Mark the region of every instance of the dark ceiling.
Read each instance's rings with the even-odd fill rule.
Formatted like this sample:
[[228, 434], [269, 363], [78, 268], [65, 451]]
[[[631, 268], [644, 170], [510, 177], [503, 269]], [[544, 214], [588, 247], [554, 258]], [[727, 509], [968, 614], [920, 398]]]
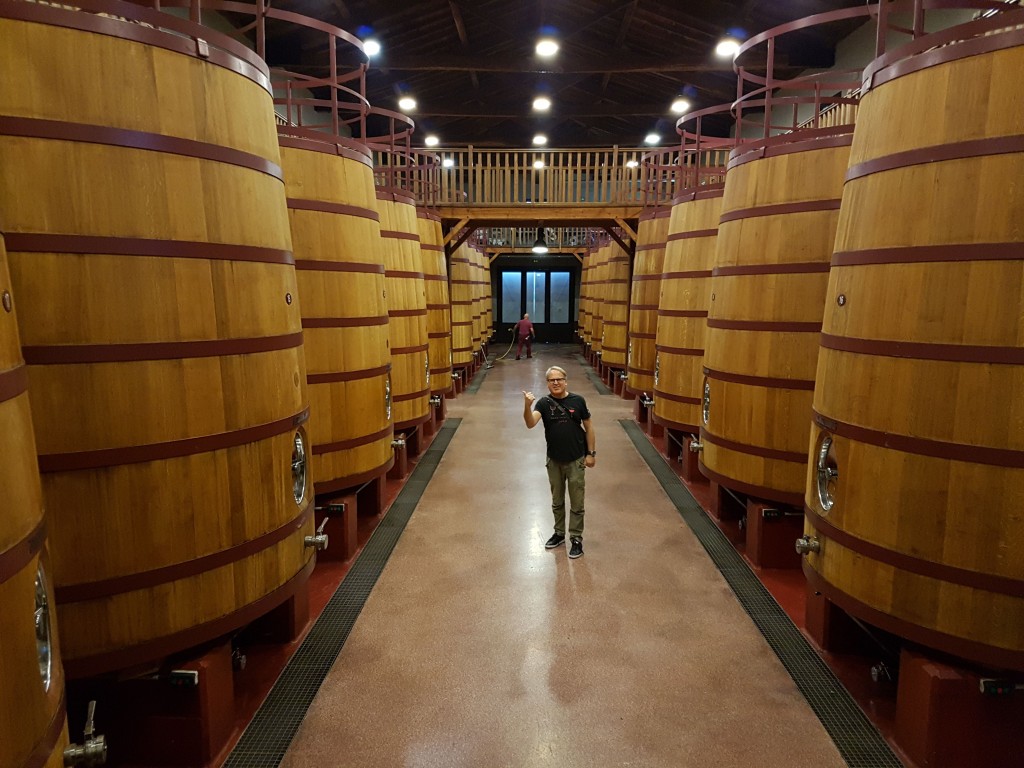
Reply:
[[[439, 136], [443, 146], [528, 147], [535, 132], [547, 133], [549, 148], [639, 146], [653, 129], [673, 144], [675, 117], [668, 108], [676, 96], [688, 96], [695, 110], [734, 100], [737, 81], [730, 62], [716, 58], [713, 48], [727, 31], [739, 29], [743, 40], [769, 28], [818, 13], [865, 4], [863, 0], [573, 0], [286, 0], [274, 6], [324, 20], [363, 38], [369, 28], [384, 50], [372, 60], [367, 77], [367, 95], [372, 106], [396, 110], [399, 96], [407, 92], [417, 100], [415, 145], [431, 132]], [[776, 57], [784, 73], [831, 65], [835, 44], [857, 26], [849, 23], [822, 27], [787, 36]], [[324, 74], [326, 59], [321, 39], [304, 33], [269, 38], [267, 56], [272, 65], [312, 74]], [[533, 49], [542, 30], [549, 30], [561, 46], [552, 60], [538, 58]], [[554, 101], [551, 110], [543, 116], [532, 111], [532, 99], [542, 93]], [[357, 65], [353, 49], [339, 52], [343, 64]], [[725, 134], [730, 122], [724, 119], [708, 132]]]

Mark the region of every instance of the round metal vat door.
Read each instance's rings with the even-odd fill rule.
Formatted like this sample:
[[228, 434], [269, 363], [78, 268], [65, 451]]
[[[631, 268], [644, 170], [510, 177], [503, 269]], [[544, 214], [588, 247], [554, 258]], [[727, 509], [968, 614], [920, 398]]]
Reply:
[[833, 438], [825, 432], [819, 437], [816, 455], [816, 486], [818, 497], [818, 501], [826, 514], [834, 507], [836, 485], [839, 476], [836, 459], [833, 450]]
[[291, 462], [293, 485], [293, 494], [296, 504], [301, 505], [305, 495], [306, 490], [308, 473], [307, 469], [308, 465], [305, 435], [301, 428], [295, 432], [293, 440], [293, 450]]
[[39, 670], [44, 685], [44, 689], [48, 691], [52, 680], [52, 643], [50, 607], [45, 573], [40, 562], [35, 581], [35, 614], [34, 619]]
[[702, 407], [702, 416], [703, 424], [707, 425], [709, 421], [710, 409], [710, 387], [708, 379], [705, 376], [703, 384]]

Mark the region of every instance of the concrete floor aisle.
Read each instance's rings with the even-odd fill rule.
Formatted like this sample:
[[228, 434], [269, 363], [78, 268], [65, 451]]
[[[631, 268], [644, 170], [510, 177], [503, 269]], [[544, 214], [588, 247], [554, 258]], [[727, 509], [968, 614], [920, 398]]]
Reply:
[[[532, 360], [497, 362], [477, 390], [450, 402], [449, 415], [462, 421], [283, 761], [284, 766], [462, 767], [603, 766], [686, 767], [773, 766], [827, 768], [846, 764], [802, 696], [635, 449], [618, 420], [631, 416], [631, 403], [595, 390], [574, 346], [540, 346]], [[588, 473], [584, 557], [570, 562], [565, 548], [543, 549], [552, 527], [542, 427], [527, 431], [522, 418], [524, 388], [545, 394], [544, 373], [549, 364], [566, 368], [570, 390], [586, 396], [596, 430], [598, 462]]]

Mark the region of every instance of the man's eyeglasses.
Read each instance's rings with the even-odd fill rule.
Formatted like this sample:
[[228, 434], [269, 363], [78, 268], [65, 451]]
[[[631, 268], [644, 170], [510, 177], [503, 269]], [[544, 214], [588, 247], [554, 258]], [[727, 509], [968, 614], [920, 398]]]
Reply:
[[550, 383], [565, 382], [567, 378], [561, 377], [563, 378], [551, 378], [547, 379], [547, 382]]

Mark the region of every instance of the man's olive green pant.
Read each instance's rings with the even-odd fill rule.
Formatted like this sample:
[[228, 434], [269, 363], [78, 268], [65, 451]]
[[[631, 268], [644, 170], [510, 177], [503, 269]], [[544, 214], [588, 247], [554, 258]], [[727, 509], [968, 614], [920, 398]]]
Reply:
[[558, 462], [548, 457], [546, 464], [552, 495], [552, 506], [554, 518], [554, 533], [566, 535], [565, 519], [566, 515], [565, 506], [566, 487], [568, 487], [570, 506], [568, 535], [570, 539], [582, 539], [584, 526], [585, 468], [585, 457], [569, 462]]

